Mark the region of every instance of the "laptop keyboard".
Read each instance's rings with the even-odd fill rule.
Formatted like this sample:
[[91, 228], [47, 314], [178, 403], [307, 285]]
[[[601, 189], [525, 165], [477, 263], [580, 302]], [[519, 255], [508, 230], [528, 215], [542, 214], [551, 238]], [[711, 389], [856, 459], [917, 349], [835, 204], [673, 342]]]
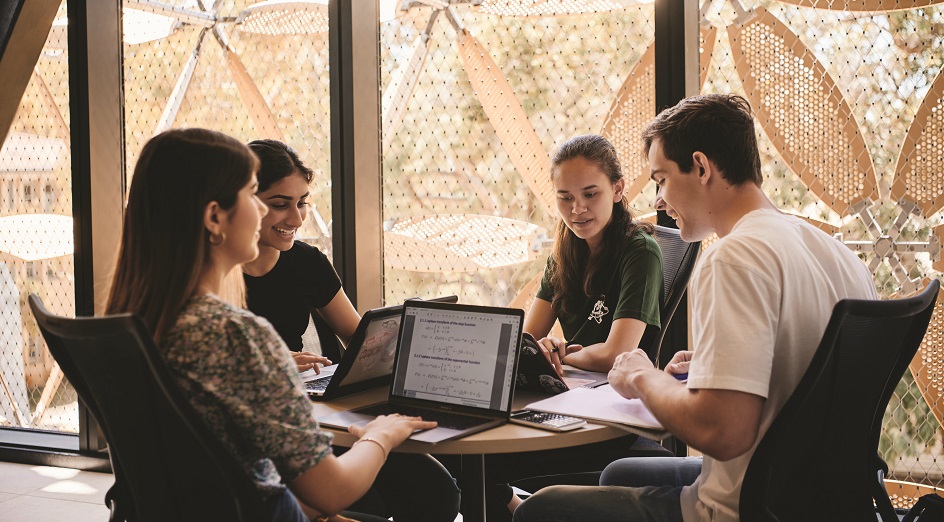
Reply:
[[329, 384], [333, 375], [319, 378], [305, 383], [305, 388], [308, 393], [324, 392]]
[[461, 430], [473, 427], [490, 421], [490, 419], [447, 412], [443, 412], [432, 410], [402, 406], [394, 406], [389, 403], [383, 403], [357, 410], [358, 413], [377, 416], [398, 413], [402, 415], [422, 417], [424, 420], [437, 422], [439, 427]]

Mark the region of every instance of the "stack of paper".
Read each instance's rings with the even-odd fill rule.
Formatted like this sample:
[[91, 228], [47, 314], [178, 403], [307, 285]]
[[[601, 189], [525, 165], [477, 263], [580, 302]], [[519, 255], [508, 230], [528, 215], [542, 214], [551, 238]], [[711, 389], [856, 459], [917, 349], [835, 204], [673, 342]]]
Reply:
[[660, 430], [665, 429], [648, 410], [639, 399], [627, 399], [621, 396], [609, 385], [605, 385], [595, 388], [576, 388], [528, 405], [526, 409], [578, 417], [593, 421], [626, 425], [642, 428]]

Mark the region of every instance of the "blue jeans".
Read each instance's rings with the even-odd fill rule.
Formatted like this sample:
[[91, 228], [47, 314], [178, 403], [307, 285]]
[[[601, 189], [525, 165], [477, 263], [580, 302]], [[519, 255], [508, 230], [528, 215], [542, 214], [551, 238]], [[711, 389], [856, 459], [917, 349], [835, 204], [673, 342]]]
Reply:
[[[292, 492], [286, 488], [282, 493], [277, 494], [265, 501], [265, 507], [268, 513], [268, 522], [310, 522], [309, 518], [305, 515]], [[386, 522], [387, 518], [347, 511], [343, 511], [341, 514], [349, 518], [363, 522]]]
[[514, 517], [515, 522], [579, 522], [588, 520], [601, 521], [662, 522], [683, 522], [679, 499], [682, 488], [694, 482], [701, 470], [701, 458], [655, 457], [634, 457], [616, 461], [607, 466], [600, 479], [600, 486], [554, 486], [542, 489], [525, 501], [516, 511]]
[[283, 492], [275, 495], [266, 500], [264, 505], [269, 515], [268, 522], [309, 522], [308, 518], [304, 513], [293, 494], [286, 487]]

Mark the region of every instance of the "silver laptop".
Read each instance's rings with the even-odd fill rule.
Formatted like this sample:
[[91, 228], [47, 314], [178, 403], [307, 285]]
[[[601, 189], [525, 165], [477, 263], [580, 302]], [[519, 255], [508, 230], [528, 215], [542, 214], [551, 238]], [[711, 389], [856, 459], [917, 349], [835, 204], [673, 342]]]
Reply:
[[[313, 400], [329, 400], [388, 385], [392, 374], [397, 340], [402, 313], [402, 304], [388, 307], [369, 310], [362, 317], [340, 361], [336, 364], [321, 368], [319, 373], [309, 370], [300, 374], [309, 397]], [[433, 299], [432, 301], [452, 303], [458, 301], [458, 296], [452, 295]]]
[[397, 413], [422, 417], [439, 423], [437, 428], [414, 433], [411, 439], [433, 443], [458, 438], [503, 424], [510, 415], [518, 354], [520, 348], [524, 312], [519, 309], [415, 301], [404, 303], [399, 339], [388, 401], [358, 409], [337, 412], [317, 419], [324, 426], [343, 429], [355, 424], [364, 424], [379, 415]]

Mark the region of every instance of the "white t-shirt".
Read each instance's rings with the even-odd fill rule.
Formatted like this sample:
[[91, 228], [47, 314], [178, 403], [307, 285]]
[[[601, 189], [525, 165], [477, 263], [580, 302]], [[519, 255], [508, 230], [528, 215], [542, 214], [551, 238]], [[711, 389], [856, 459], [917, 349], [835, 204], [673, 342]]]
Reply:
[[802, 220], [774, 210], [764, 209], [748, 213], [736, 224], [731, 233], [710, 247], [696, 265], [690, 290], [693, 304], [692, 332], [695, 351], [690, 368], [687, 386], [692, 389], [719, 389], [740, 391], [765, 397], [759, 434], [754, 445], [745, 455], [724, 462], [705, 456], [701, 473], [693, 485], [682, 489], [681, 505], [684, 521], [737, 521], [740, 489], [744, 473], [757, 445], [805, 372], [825, 330], [835, 304], [843, 298], [877, 299], [873, 281], [865, 265], [849, 248]]

